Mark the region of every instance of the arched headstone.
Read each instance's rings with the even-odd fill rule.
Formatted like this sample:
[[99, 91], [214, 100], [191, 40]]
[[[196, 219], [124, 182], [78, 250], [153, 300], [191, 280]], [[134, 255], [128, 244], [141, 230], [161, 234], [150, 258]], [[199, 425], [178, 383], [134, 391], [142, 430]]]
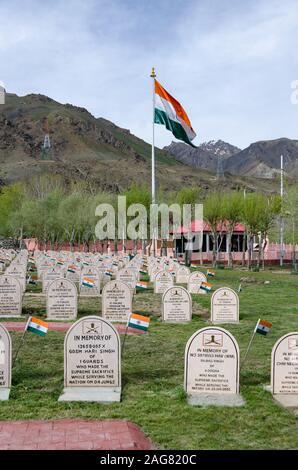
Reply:
[[0, 401], [7, 400], [9, 399], [10, 390], [11, 386], [11, 339], [9, 334], [6, 328], [0, 322]]
[[102, 317], [112, 322], [127, 322], [132, 311], [132, 296], [130, 287], [126, 284], [121, 281], [114, 280], [109, 282], [103, 287], [102, 294]]
[[217, 327], [206, 327], [195, 332], [188, 341], [185, 350], [184, 388], [188, 396], [189, 404], [241, 406], [244, 402], [239, 395], [239, 348], [236, 340], [227, 330]]
[[200, 289], [200, 286], [202, 282], [207, 282], [207, 280], [205, 274], [201, 272], [197, 271], [190, 274], [188, 280], [188, 285], [187, 289], [189, 293], [196, 294], [206, 294], [208, 293], [204, 290]]
[[163, 272], [158, 272], [155, 277], [154, 284], [154, 293], [161, 294], [163, 294], [168, 288], [173, 287], [174, 283], [173, 281], [173, 277], [170, 273], [166, 271], [161, 271]]
[[21, 316], [22, 306], [22, 288], [18, 280], [11, 275], [4, 274], [0, 276], [0, 317], [17, 317]]
[[15, 263], [6, 268], [5, 275], [10, 275], [17, 279], [18, 279], [22, 289], [22, 292], [25, 292], [26, 288], [26, 271], [24, 267], [24, 265]]
[[42, 292], [45, 294], [47, 291], [49, 284], [54, 280], [61, 278], [61, 269], [57, 266], [53, 266], [52, 268], [48, 269], [43, 272], [42, 281]]
[[64, 390], [58, 401], [88, 401], [104, 403], [119, 402], [121, 398], [121, 347], [119, 334], [110, 322], [98, 316], [88, 316], [76, 321], [70, 328], [66, 334], [64, 344]]
[[47, 320], [54, 320], [67, 321], [76, 319], [78, 307], [77, 302], [77, 289], [74, 283], [69, 280], [70, 279], [61, 278], [51, 282], [48, 287], [46, 300], [47, 299], [46, 305], [47, 313]]
[[216, 290], [213, 294], [211, 300], [211, 323], [239, 323], [239, 299], [238, 295], [235, 291], [227, 287], [223, 287]]
[[86, 296], [95, 297], [100, 295], [100, 274], [98, 268], [91, 266], [86, 266], [81, 270], [80, 287], [80, 296]]
[[272, 350], [271, 359], [271, 391], [275, 399], [284, 407], [296, 409], [298, 408], [298, 332], [291, 332], [280, 338], [275, 344]]
[[176, 272], [176, 281], [179, 285], [179, 283], [186, 284], [188, 283], [188, 279], [190, 274], [190, 272], [189, 268], [185, 266], [181, 266]]
[[167, 289], [164, 293], [162, 299], [162, 317], [163, 321], [173, 323], [183, 323], [191, 321], [192, 315], [192, 300], [190, 295], [186, 289], [180, 286], [175, 286]]
[[129, 267], [127, 267], [123, 269], [117, 271], [116, 276], [116, 280], [118, 280], [125, 283], [126, 284], [130, 287], [133, 292], [136, 286], [137, 278], [135, 270]]

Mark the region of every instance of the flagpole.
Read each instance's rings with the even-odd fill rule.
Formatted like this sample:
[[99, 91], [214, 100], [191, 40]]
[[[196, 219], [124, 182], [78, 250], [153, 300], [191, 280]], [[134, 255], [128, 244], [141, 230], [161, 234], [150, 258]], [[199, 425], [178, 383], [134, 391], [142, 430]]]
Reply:
[[121, 358], [123, 355], [124, 347], [127, 335], [129, 322], [131, 314], [128, 319], [125, 331], [124, 338], [122, 343], [121, 352]]
[[23, 333], [18, 346], [15, 356], [12, 363], [12, 368], [14, 367], [16, 360], [18, 356], [20, 350], [23, 344], [28, 325], [32, 317], [29, 315], [27, 318], [27, 319]]
[[251, 347], [253, 339], [254, 339], [257, 329], [258, 326], [261, 319], [259, 318], [257, 323], [255, 327], [252, 335], [250, 340], [244, 357], [242, 362], [241, 367], [242, 367], [247, 357], [249, 351]]
[[[151, 167], [152, 172], [151, 177], [151, 200], [152, 204], [155, 204], [156, 195], [155, 180], [155, 128], [154, 124], [155, 118], [155, 80], [156, 76], [155, 69], [156, 68], [152, 67], [152, 71], [150, 76], [152, 79], [152, 103], [153, 109], [152, 118], [152, 159], [151, 163], [152, 169]], [[153, 255], [155, 258], [156, 254], [155, 239], [156, 234], [155, 227], [153, 229]]]

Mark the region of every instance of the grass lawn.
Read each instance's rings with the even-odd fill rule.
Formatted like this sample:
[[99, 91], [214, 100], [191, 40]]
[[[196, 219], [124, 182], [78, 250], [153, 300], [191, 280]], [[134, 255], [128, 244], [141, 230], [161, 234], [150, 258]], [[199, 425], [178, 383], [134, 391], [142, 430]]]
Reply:
[[[183, 325], [162, 324], [160, 320], [161, 308], [161, 296], [153, 294], [152, 290], [136, 294], [134, 302], [134, 311], [152, 316], [149, 334], [128, 336], [122, 362], [122, 402], [118, 404], [104, 405], [89, 403], [58, 403], [57, 400], [63, 388], [63, 347], [64, 333], [50, 331], [44, 339], [30, 333], [14, 368], [10, 401], [0, 403], [0, 420], [10, 420], [64, 418], [109, 419], [127, 419], [139, 425], [160, 449], [298, 449], [298, 418], [276, 405], [270, 394], [263, 390], [263, 384], [270, 384], [270, 356], [272, 347], [278, 338], [290, 331], [298, 331], [298, 276], [270, 271], [251, 273], [244, 271], [217, 270], [215, 279], [210, 280], [214, 287], [227, 286], [237, 289], [242, 276], [254, 282], [242, 283], [243, 290], [240, 294], [240, 325], [221, 325], [234, 335], [238, 342], [242, 357], [258, 317], [272, 321], [273, 327], [268, 337], [257, 335], [240, 377], [241, 392], [247, 404], [241, 408], [191, 407], [187, 405], [183, 388], [184, 348], [189, 337], [197, 330], [208, 325], [211, 295], [193, 296], [193, 318], [191, 323]], [[23, 313], [45, 316], [45, 301], [43, 297], [25, 296], [23, 304]], [[79, 303], [79, 316], [101, 313], [100, 300], [81, 299]], [[20, 333], [12, 333], [14, 350], [20, 338]], [[268, 279], [271, 284], [263, 284]]]

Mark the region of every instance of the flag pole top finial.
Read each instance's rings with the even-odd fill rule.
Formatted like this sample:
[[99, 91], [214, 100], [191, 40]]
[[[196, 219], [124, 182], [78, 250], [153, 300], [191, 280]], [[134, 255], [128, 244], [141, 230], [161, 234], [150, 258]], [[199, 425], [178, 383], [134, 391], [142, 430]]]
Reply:
[[155, 69], [156, 68], [152, 67], [152, 71], [150, 77], [155, 78], [156, 76]]

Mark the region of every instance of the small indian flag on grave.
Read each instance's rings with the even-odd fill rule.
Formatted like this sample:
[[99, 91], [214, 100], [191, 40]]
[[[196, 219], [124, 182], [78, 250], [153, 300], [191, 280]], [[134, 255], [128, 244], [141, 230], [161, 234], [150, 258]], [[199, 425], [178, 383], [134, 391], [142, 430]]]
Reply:
[[30, 317], [28, 320], [26, 328], [27, 331], [30, 331], [41, 336], [45, 336], [48, 330], [48, 323], [45, 322], [39, 319], [34, 317]]
[[142, 281], [138, 281], [136, 284], [136, 289], [139, 290], [143, 290], [148, 289], [148, 282]]
[[265, 320], [258, 320], [255, 331], [260, 334], [265, 335], [267, 335], [269, 332], [273, 324]]
[[109, 269], [108, 268], [105, 272], [105, 275], [112, 277], [113, 273], [113, 270]]
[[210, 283], [206, 282], [202, 282], [200, 286], [200, 290], [201, 289], [207, 292], [210, 292], [212, 288], [212, 285]]
[[83, 277], [82, 282], [82, 286], [92, 288], [96, 287], [95, 286], [95, 284], [94, 280], [91, 279], [87, 277]]
[[133, 313], [133, 314], [130, 315], [127, 326], [133, 328], [145, 331], [147, 331], [149, 327], [150, 322], [150, 318], [148, 317]]
[[211, 270], [208, 269], [207, 272], [207, 276], [212, 277], [216, 276], [215, 275], [215, 272]]
[[68, 267], [67, 272], [74, 273], [75, 273], [77, 268], [75, 267], [77, 266], [71, 265], [69, 266]]
[[64, 261], [60, 259], [58, 259], [56, 263], [58, 265], [63, 265], [64, 263]]

